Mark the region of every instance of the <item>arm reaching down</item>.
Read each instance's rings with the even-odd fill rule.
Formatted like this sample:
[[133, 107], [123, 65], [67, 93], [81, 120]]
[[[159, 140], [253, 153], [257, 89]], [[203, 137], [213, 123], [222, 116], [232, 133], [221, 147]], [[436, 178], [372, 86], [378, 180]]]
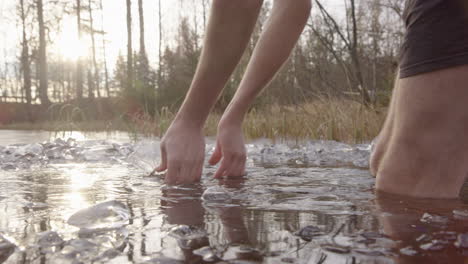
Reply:
[[245, 115], [249, 107], [255, 98], [261, 91], [272, 79], [287, 59], [298, 40], [304, 28], [310, 14], [311, 6], [311, 0], [275, 0], [271, 15], [263, 32], [257, 44], [244, 76], [234, 97], [225, 112], [218, 126], [218, 134], [216, 148], [210, 160], [210, 164], [216, 164], [222, 159], [221, 165], [215, 174], [216, 179], [223, 176], [239, 176], [244, 174], [245, 166], [246, 154], [242, 132], [242, 123]]
[[161, 164], [155, 170], [160, 172], [166, 170], [165, 182], [172, 184], [189, 183], [198, 180], [201, 176], [203, 166], [205, 145], [202, 130], [207, 117], [212, 107], [240, 59], [248, 43], [259, 14], [263, 0], [213, 0], [202, 53], [195, 75], [188, 93], [175, 119], [162, 139], [161, 144]]

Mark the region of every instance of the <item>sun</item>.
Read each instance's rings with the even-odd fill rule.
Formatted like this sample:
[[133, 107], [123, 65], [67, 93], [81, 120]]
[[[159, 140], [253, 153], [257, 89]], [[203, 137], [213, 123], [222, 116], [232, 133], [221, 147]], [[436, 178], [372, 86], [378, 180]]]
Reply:
[[64, 21], [60, 32], [57, 37], [56, 41], [54, 41], [54, 48], [56, 53], [63, 58], [67, 60], [76, 61], [81, 58], [89, 57], [89, 51], [90, 45], [82, 39], [80, 40], [78, 37], [76, 21], [70, 18]]

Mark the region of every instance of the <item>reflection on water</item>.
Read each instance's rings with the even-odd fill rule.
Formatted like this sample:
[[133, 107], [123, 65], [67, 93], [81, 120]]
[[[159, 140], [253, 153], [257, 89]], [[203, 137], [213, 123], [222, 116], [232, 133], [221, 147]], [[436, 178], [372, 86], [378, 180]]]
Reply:
[[126, 132], [115, 131], [107, 132], [92, 132], [70, 131], [61, 131], [53, 132], [49, 131], [27, 130], [6, 130], [2, 129], [0, 132], [0, 145], [21, 144], [26, 144], [42, 142], [56, 139], [57, 138], [64, 138], [62, 139], [72, 138], [76, 140], [106, 140], [111, 139], [115, 141], [129, 141], [132, 135]]
[[[97, 141], [82, 143], [56, 141], [33, 153], [23, 152], [14, 161], [18, 163], [42, 160], [42, 165], [0, 172], [0, 263], [231, 263], [464, 263], [468, 257], [468, 205], [459, 200], [444, 200], [410, 199], [373, 193], [374, 180], [362, 165], [369, 146], [349, 146], [334, 142], [313, 142], [301, 148], [289, 148], [283, 145], [273, 146], [254, 144], [249, 146], [248, 174], [245, 178], [216, 180], [211, 178], [215, 168], [206, 167], [202, 183], [178, 187], [165, 185], [160, 176], [148, 177], [149, 163], [158, 158], [156, 143], [142, 142], [128, 145]], [[49, 149], [54, 149], [57, 145], [71, 156], [43, 159]], [[0, 159], [12, 159], [11, 154], [1, 154]], [[8, 150], [14, 153], [19, 150], [6, 147], [2, 152]], [[91, 155], [94, 159], [85, 159], [85, 155]]]

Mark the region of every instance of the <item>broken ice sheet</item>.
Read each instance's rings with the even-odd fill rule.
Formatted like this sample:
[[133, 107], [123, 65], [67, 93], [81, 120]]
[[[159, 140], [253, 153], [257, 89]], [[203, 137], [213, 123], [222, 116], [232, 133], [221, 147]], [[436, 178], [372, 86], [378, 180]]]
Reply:
[[93, 229], [107, 229], [118, 228], [123, 226], [127, 224], [130, 217], [129, 211], [126, 205], [118, 201], [110, 201], [106, 202], [103, 202], [77, 212], [70, 217], [67, 222], [69, 224], [80, 228]]

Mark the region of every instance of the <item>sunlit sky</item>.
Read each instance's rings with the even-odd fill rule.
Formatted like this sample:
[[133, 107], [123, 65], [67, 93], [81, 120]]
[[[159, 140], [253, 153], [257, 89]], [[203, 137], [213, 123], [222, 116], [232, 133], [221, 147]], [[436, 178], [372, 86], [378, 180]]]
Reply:
[[[106, 33], [107, 49], [107, 60], [112, 68], [119, 53], [125, 56], [127, 40], [125, 0], [103, 0], [104, 14], [104, 29]], [[16, 14], [16, 5], [19, 0], [0, 0], [0, 65], [6, 60], [11, 62], [17, 59], [20, 53], [19, 45], [21, 37], [21, 31], [20, 22]], [[64, 16], [61, 23], [62, 32], [53, 36], [53, 44], [49, 44], [49, 51], [64, 58], [72, 60], [81, 55], [89, 55], [90, 40], [83, 39], [81, 45], [78, 40], [77, 35], [76, 16], [72, 14]], [[193, 12], [201, 14], [201, 8], [198, 0], [162, 0], [163, 42], [163, 46], [168, 45], [174, 39], [180, 17], [187, 16], [193, 18]], [[153, 65], [157, 63], [159, 38], [158, 25], [158, 0], [146, 0], [144, 3], [146, 48], [150, 61]], [[138, 0], [132, 0], [133, 32], [134, 50], [139, 51]], [[324, 1], [332, 12], [336, 13], [343, 9], [343, 0]], [[97, 11], [93, 15], [95, 19], [95, 27], [100, 30], [101, 24], [101, 13]], [[43, 0], [45, 5], [44, 10], [50, 7], [49, 0]], [[87, 19], [88, 11], [83, 11], [82, 17]], [[96, 45], [101, 46], [102, 41], [99, 37]], [[201, 26], [202, 22], [200, 17], [198, 22]], [[26, 4], [33, 0], [25, 0]], [[68, 0], [73, 4], [76, 0]]]

